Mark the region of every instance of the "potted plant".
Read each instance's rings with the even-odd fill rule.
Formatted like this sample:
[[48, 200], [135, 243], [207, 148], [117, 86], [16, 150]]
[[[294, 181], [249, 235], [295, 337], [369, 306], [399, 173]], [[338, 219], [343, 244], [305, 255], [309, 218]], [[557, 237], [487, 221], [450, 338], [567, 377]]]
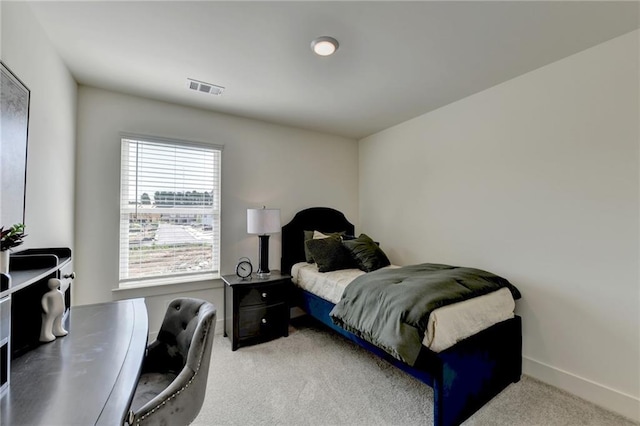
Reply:
[[24, 242], [23, 239], [27, 235], [24, 233], [25, 225], [21, 223], [18, 223], [5, 230], [4, 226], [0, 228], [0, 272], [4, 273], [8, 273], [9, 267], [9, 251], [14, 248], [20, 245]]

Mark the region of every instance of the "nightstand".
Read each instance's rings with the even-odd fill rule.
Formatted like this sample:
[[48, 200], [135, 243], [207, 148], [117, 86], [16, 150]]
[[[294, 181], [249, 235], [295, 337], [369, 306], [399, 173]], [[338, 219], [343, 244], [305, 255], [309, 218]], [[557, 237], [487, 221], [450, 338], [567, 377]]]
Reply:
[[291, 289], [291, 276], [282, 274], [278, 271], [271, 271], [271, 275], [267, 278], [259, 278], [253, 273], [250, 279], [241, 279], [236, 274], [221, 276], [224, 282], [225, 304], [224, 335], [231, 338], [233, 352], [241, 346], [245, 346], [283, 336], [288, 336], [289, 314], [289, 305], [288, 300]]

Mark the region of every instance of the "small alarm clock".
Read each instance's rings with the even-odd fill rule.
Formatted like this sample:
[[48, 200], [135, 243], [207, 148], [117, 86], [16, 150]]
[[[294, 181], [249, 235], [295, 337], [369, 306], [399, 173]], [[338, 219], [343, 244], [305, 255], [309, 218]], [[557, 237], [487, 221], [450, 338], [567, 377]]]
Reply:
[[252, 263], [251, 263], [249, 258], [245, 257], [241, 257], [238, 262], [235, 269], [236, 275], [242, 279], [246, 279], [252, 275], [253, 269]]

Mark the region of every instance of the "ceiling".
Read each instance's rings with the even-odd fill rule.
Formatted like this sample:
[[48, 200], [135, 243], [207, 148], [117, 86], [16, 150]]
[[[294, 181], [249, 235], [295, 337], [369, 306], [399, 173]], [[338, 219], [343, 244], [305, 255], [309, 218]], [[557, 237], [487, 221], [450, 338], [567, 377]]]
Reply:
[[[76, 80], [82, 84], [210, 110], [359, 139], [638, 28], [638, 2], [521, 2], [461, 2], [299, 1], [295, 2], [143, 1], [66, 1], [29, 2], [33, 11]], [[340, 40], [339, 50], [331, 57], [317, 57], [309, 50], [312, 39], [326, 34]], [[221, 97], [187, 90], [187, 77], [227, 87]]]

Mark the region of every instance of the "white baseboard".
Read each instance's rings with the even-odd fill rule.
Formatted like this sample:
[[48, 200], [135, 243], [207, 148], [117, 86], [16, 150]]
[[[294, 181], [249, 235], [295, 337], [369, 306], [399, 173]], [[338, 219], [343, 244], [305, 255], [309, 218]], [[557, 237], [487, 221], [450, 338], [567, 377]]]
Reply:
[[224, 318], [217, 318], [216, 320], [215, 333], [213, 334], [218, 335], [222, 335], [224, 332]]
[[640, 422], [640, 398], [632, 396], [584, 378], [527, 357], [523, 357], [523, 373], [548, 384], [561, 389], [586, 400], [637, 422]]

